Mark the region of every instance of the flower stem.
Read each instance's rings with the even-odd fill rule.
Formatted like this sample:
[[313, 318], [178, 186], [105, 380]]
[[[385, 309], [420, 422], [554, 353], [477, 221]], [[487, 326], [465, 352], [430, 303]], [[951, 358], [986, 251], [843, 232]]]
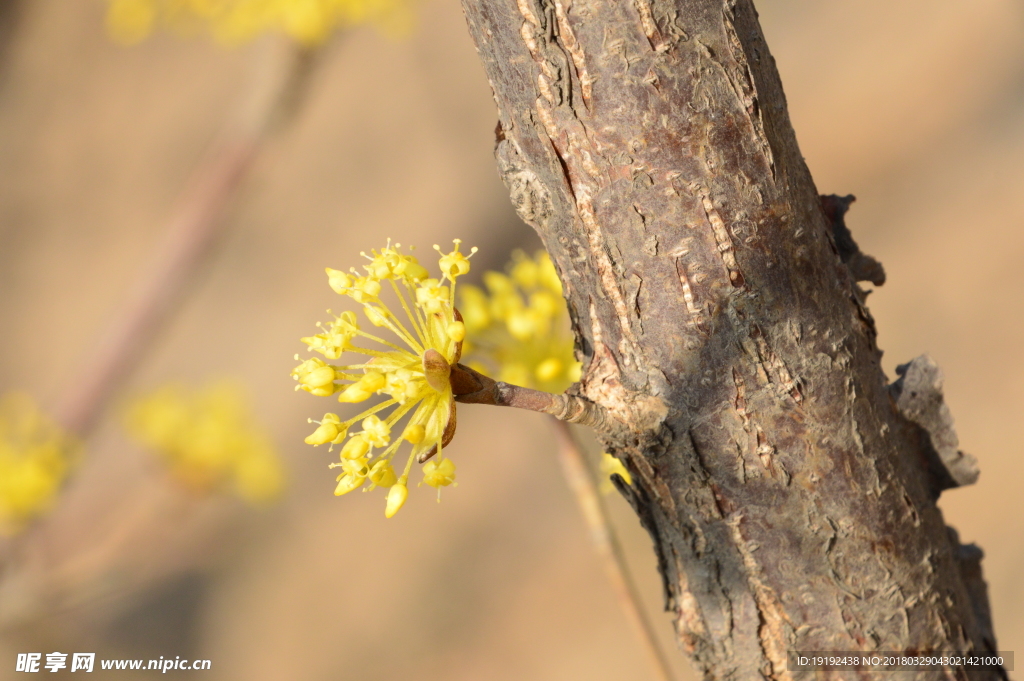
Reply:
[[520, 408], [548, 414], [561, 421], [580, 424], [610, 431], [611, 416], [599, 405], [576, 395], [549, 393], [494, 380], [462, 364], [452, 366], [451, 380], [456, 402]]

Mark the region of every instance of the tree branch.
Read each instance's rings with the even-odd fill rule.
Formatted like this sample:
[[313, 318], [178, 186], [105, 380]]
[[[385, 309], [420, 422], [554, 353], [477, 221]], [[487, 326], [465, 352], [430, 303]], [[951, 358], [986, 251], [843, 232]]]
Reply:
[[[965, 584], [961, 546], [950, 538], [935, 500], [930, 437], [895, 406], [881, 368], [875, 328], [857, 280], [882, 281], [884, 271], [835, 226], [849, 204], [820, 198], [796, 144], [778, 74], [749, 0], [462, 0], [467, 20], [499, 107], [496, 159], [519, 215], [538, 231], [559, 270], [585, 368], [577, 396], [603, 408], [593, 425], [606, 446], [628, 465], [635, 481], [628, 495], [655, 544], [680, 643], [708, 678], [789, 679], [788, 650], [987, 651], [995, 643], [981, 619], [983, 590]], [[530, 403], [538, 397], [487, 385], [479, 401], [495, 404]], [[957, 678], [999, 679], [1003, 670], [960, 668]]]

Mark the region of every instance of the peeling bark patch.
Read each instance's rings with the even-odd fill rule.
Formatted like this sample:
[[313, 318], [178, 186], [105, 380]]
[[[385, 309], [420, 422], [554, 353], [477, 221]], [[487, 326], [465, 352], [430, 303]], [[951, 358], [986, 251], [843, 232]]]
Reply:
[[536, 15], [534, 14], [530, 5], [529, 0], [516, 0], [520, 12], [527, 21], [540, 29], [541, 25], [540, 22]]
[[784, 394], [788, 394], [797, 404], [802, 403], [803, 399], [802, 392], [794, 379], [785, 363], [768, 343], [764, 333], [757, 324], [751, 326], [750, 337], [754, 340], [758, 359], [767, 377], [769, 370], [774, 373], [777, 378], [780, 389]]
[[592, 86], [593, 82], [586, 65], [585, 55], [581, 45], [576, 38], [568, 21], [567, 11], [571, 5], [571, 0], [555, 0], [555, 13], [560, 37], [574, 64], [580, 85], [581, 92], [585, 106], [589, 107], [592, 94]]
[[732, 375], [736, 392], [736, 396], [734, 402], [734, 406], [737, 413], [741, 418], [745, 429], [749, 428], [750, 421], [747, 409], [745, 383], [739, 371], [735, 368], [732, 368]]
[[726, 226], [717, 209], [714, 205], [706, 188], [698, 185], [691, 185], [690, 189], [699, 196], [707, 219], [712, 228], [717, 245], [717, 249], [727, 271], [730, 282], [734, 287], [740, 288], [744, 286], [744, 279], [736, 260], [733, 242]]
[[703, 324], [704, 320], [702, 314], [703, 310], [697, 303], [690, 281], [687, 275], [686, 266], [681, 257], [677, 257], [675, 261], [677, 274], [682, 288], [683, 298], [687, 311], [690, 315], [687, 324], [699, 326]]
[[639, 352], [627, 305], [620, 286], [619, 281], [605, 244], [602, 231], [596, 221], [589, 196], [584, 195], [577, 197], [577, 207], [578, 213], [586, 229], [591, 252], [596, 262], [597, 272], [605, 292], [612, 302], [622, 334], [618, 349], [622, 356], [624, 363], [628, 366], [631, 358], [637, 358]]
[[663, 40], [662, 34], [658, 28], [654, 18], [649, 0], [633, 0], [633, 4], [639, 14], [644, 33], [647, 38], [652, 50], [659, 52], [663, 52], [668, 49], [668, 46]]
[[680, 643], [690, 654], [694, 653], [703, 638], [707, 634], [700, 608], [699, 603], [691, 591], [686, 573], [685, 566], [678, 553], [673, 548], [672, 552], [678, 577], [677, 588], [678, 596], [674, 608], [677, 616], [676, 621], [676, 627]]
[[[733, 367], [732, 376], [736, 393], [733, 404], [735, 411], [740, 418], [747, 442], [746, 446], [738, 445], [740, 452], [740, 474], [741, 482], [745, 482], [747, 471], [747, 461], [746, 454], [756, 456], [765, 472], [770, 476], [788, 486], [793, 478], [776, 455], [777, 449], [772, 443], [763, 429], [754, 419], [748, 408], [745, 383], [739, 371]], [[756, 466], [751, 472], [753, 477], [759, 477]]]
[[774, 590], [765, 584], [761, 567], [757, 560], [755, 553], [759, 547], [744, 538], [740, 529], [743, 514], [736, 514], [726, 520], [731, 532], [734, 544], [742, 558], [743, 565], [746, 571], [748, 583], [758, 611], [758, 637], [763, 655], [770, 668], [764, 670], [766, 678], [781, 681], [791, 681], [793, 677], [788, 671], [787, 653], [792, 641], [793, 629], [786, 619], [785, 609]]
[[603, 326], [592, 301], [590, 309], [591, 329], [594, 351], [585, 373], [583, 384], [585, 395], [593, 401], [618, 414], [620, 418], [629, 414], [621, 389], [621, 372], [614, 355], [605, 343]]
[[758, 95], [753, 77], [741, 42], [737, 34], [735, 24], [735, 10], [736, 0], [726, 0], [723, 10], [723, 25], [734, 64], [732, 68], [723, 67], [730, 83], [746, 114], [757, 141], [758, 148], [768, 166], [773, 181], [777, 179], [774, 155], [768, 138], [765, 132], [764, 123], [758, 102]]
[[525, 167], [520, 153], [514, 142], [502, 136], [497, 146], [496, 153], [500, 173], [508, 188], [513, 206], [521, 219], [535, 228], [543, 230], [553, 210], [549, 194], [539, 177], [531, 170]]
[[766, 470], [772, 471], [773, 459], [776, 449], [770, 442], [760, 426], [756, 426], [756, 430], [757, 454]]
[[[570, 103], [572, 98], [572, 88], [568, 74], [569, 59], [561, 47], [555, 41], [556, 8], [547, 3], [532, 4], [529, 0], [516, 0], [518, 9], [525, 21], [520, 26], [520, 37], [541, 71], [535, 79], [538, 91], [552, 106], [559, 106]], [[588, 89], [590, 79], [588, 75]]]
[[926, 452], [933, 494], [936, 498], [940, 491], [953, 487], [974, 484], [980, 475], [976, 458], [959, 450], [959, 442], [952, 417], [944, 400], [943, 387], [944, 378], [940, 367], [926, 354], [896, 368], [900, 378], [888, 388], [899, 411], [904, 417], [924, 430], [932, 451]]

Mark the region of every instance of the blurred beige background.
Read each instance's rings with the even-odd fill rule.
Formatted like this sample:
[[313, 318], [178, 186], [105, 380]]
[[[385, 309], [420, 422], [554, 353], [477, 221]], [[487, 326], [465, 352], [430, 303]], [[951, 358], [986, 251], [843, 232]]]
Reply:
[[[88, 456], [47, 529], [46, 557], [70, 561], [64, 591], [42, 605], [31, 598], [32, 582], [0, 590], [10, 615], [0, 640], [0, 679], [12, 677], [16, 652], [93, 651], [100, 657], [199, 657], [212, 659], [211, 679], [611, 680], [649, 678], [646, 661], [619, 611], [558, 468], [545, 422], [534, 414], [466, 407], [450, 454], [459, 465], [459, 488], [445, 490], [441, 505], [416, 488], [400, 515], [386, 522], [379, 493], [333, 498], [328, 452], [303, 445], [308, 416], [320, 417], [325, 401], [292, 390], [292, 356], [336, 297], [326, 286], [322, 268], [355, 265], [355, 252], [381, 245], [387, 236], [423, 247], [458, 236], [483, 249], [473, 266], [499, 268], [511, 246], [537, 243], [513, 214], [492, 162], [494, 106], [455, 0], [421, 0], [413, 34], [396, 40], [362, 28], [342, 36], [327, 52], [297, 119], [268, 142], [229, 210], [227, 234], [124, 392], [136, 392], [171, 379], [198, 384], [211, 377], [238, 376], [250, 390], [255, 410], [274, 435], [290, 470], [290, 494], [275, 508], [253, 511], [230, 499], [191, 499], [165, 485], [149, 456], [124, 438], [112, 411], [89, 445]], [[863, 250], [884, 262], [890, 280], [870, 298], [890, 376], [895, 365], [927, 351], [941, 364], [963, 448], [979, 457], [983, 475], [975, 487], [947, 492], [940, 504], [964, 540], [981, 544], [1001, 649], [1024, 652], [1024, 518], [1018, 481], [1024, 469], [1019, 426], [1024, 409], [1024, 282], [1024, 8], [1013, 0], [862, 0], [762, 0], [757, 7], [783, 79], [801, 146], [821, 191], [859, 196], [847, 220]], [[55, 404], [158, 246], [175, 198], [245, 85], [260, 44], [234, 51], [161, 34], [133, 49], [116, 47], [104, 36], [102, 1], [0, 0], [0, 389], [25, 388], [46, 405]], [[619, 498], [609, 500], [680, 680], [694, 676], [674, 649], [646, 537]], [[99, 545], [101, 558], [74, 561]]]

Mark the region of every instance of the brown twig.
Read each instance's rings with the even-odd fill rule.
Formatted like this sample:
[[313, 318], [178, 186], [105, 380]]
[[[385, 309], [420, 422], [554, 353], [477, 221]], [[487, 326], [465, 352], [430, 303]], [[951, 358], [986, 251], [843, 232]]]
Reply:
[[606, 429], [612, 427], [612, 420], [605, 410], [597, 404], [575, 395], [549, 393], [494, 380], [462, 364], [457, 364], [452, 367], [451, 380], [456, 402], [520, 408], [548, 414], [561, 421]]
[[566, 479], [574, 495], [590, 532], [592, 543], [601, 560], [605, 573], [615, 592], [620, 606], [633, 628], [645, 651], [655, 676], [660, 681], [671, 681], [672, 675], [666, 658], [657, 640], [656, 634], [642, 606], [642, 600], [630, 573], [622, 548], [610, 523], [609, 517], [597, 489], [593, 475], [578, 444], [565, 421], [552, 419], [551, 423], [558, 445], [559, 459]]

